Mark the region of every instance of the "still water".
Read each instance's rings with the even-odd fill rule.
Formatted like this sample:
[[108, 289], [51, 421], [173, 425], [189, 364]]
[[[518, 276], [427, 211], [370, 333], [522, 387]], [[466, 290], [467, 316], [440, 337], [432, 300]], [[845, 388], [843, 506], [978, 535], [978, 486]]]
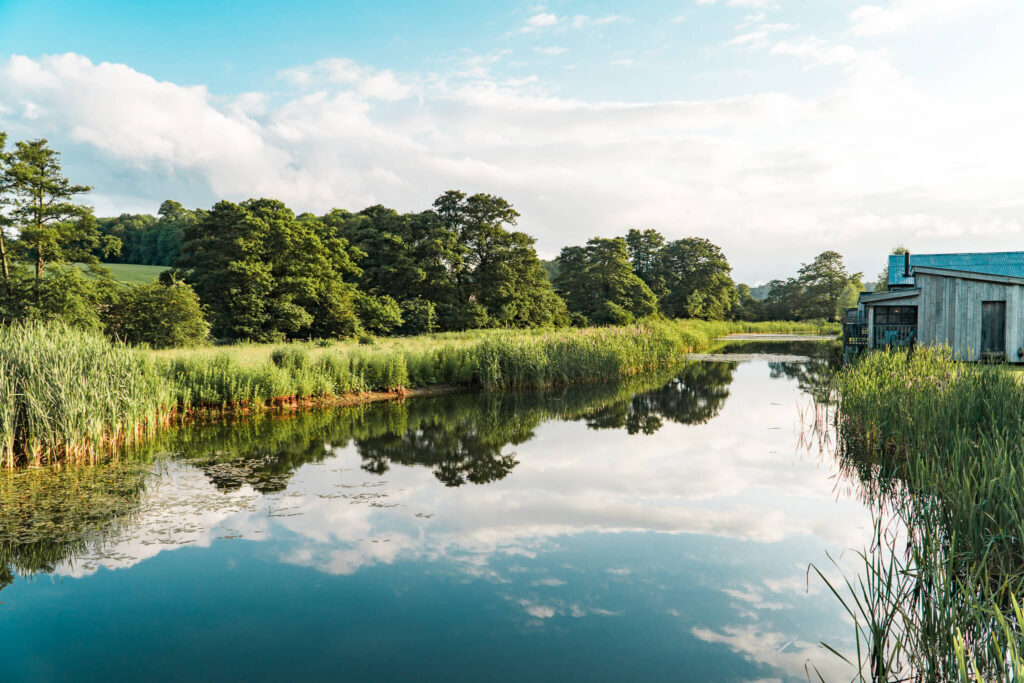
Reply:
[[805, 680], [811, 663], [828, 679], [851, 673], [817, 643], [848, 647], [852, 631], [838, 603], [808, 570], [809, 562], [830, 569], [826, 553], [862, 547], [871, 535], [870, 514], [843, 487], [826, 443], [807, 438], [811, 399], [823, 364], [787, 354], [784, 362], [760, 355], [690, 362], [676, 373], [621, 385], [536, 394], [448, 396], [183, 429], [116, 465], [52, 473], [29, 472], [0, 479], [0, 681], [74, 680]]

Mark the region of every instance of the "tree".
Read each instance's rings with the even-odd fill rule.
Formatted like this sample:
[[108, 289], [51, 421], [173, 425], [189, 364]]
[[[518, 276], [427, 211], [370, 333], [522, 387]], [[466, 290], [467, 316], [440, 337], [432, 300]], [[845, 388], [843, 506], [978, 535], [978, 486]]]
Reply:
[[505, 226], [514, 226], [519, 215], [506, 199], [488, 194], [467, 195], [457, 191], [448, 191], [435, 200], [433, 207], [442, 224], [456, 239], [450, 262], [452, 296], [449, 301], [439, 303], [439, 315], [443, 327], [450, 329], [468, 329], [467, 325], [486, 325], [512, 327], [565, 325], [568, 313], [555, 293], [533, 246], [534, 240], [524, 233], [508, 231]]
[[662, 267], [661, 251], [667, 241], [658, 231], [651, 229], [641, 231], [637, 229], [630, 229], [625, 239], [630, 261], [636, 274], [643, 280], [660, 299], [666, 294], [665, 279]]
[[90, 208], [74, 202], [75, 197], [91, 190], [88, 186], [73, 184], [62, 175], [59, 154], [50, 148], [45, 139], [17, 143], [13, 152], [8, 155], [6, 167], [7, 182], [13, 185], [13, 208], [11, 216], [19, 234], [19, 241], [28, 259], [34, 261], [36, 278], [42, 278], [46, 264], [72, 261], [99, 262], [93, 251], [102, 246], [103, 251], [117, 251], [120, 246], [116, 239], [101, 240]]
[[252, 199], [240, 204], [222, 201], [195, 223], [183, 227], [182, 253], [177, 262], [178, 273], [193, 286], [210, 313], [213, 334], [219, 337], [271, 341], [314, 334], [336, 336], [354, 333], [354, 281], [360, 272], [353, 262], [360, 254], [313, 216], [296, 217], [282, 202], [268, 199]]
[[202, 211], [185, 209], [179, 202], [167, 200], [161, 204], [157, 217], [146, 214], [123, 214], [117, 217], [98, 219], [98, 228], [101, 234], [118, 238], [122, 245], [120, 253], [116, 255], [105, 254], [96, 249], [95, 255], [111, 262], [172, 266], [180, 253], [182, 231], [185, 226], [194, 223], [202, 217]]
[[804, 264], [798, 272], [797, 278], [801, 288], [801, 298], [797, 312], [801, 318], [822, 318], [830, 320], [838, 320], [844, 305], [849, 302], [849, 285], [853, 285], [857, 294], [864, 289], [861, 283], [862, 273], [849, 274], [846, 269], [841, 254], [834, 251], [825, 251], [820, 254], [809, 264]]
[[98, 331], [102, 326], [101, 312], [107, 308], [113, 297], [113, 289], [118, 285], [108, 278], [98, 277], [86, 277], [79, 268], [72, 266], [58, 266], [49, 268], [45, 278], [35, 278], [27, 268], [12, 265], [9, 279], [0, 290], [0, 323], [10, 323], [22, 321], [47, 322], [60, 322], [71, 326]]
[[559, 257], [559, 267], [555, 287], [565, 300], [570, 312], [580, 317], [581, 321], [593, 324], [625, 324], [642, 317], [654, 314], [657, 310], [657, 298], [629, 264], [627, 245], [623, 238], [593, 238], [583, 247], [564, 247]]
[[731, 317], [737, 320], [750, 321], [760, 320], [763, 316], [762, 303], [755, 298], [749, 285], [741, 283], [736, 286], [737, 299], [732, 312]]
[[735, 286], [730, 276], [731, 268], [720, 248], [705, 238], [686, 238], [669, 243], [660, 251], [659, 258], [664, 275], [666, 292], [661, 302], [662, 312], [672, 317], [683, 317], [710, 320], [723, 320], [730, 314], [737, 300]]
[[410, 214], [401, 214], [377, 204], [355, 214], [336, 209], [320, 219], [362, 253], [358, 264], [362, 273], [358, 282], [361, 291], [377, 296], [387, 295], [399, 301], [420, 299], [434, 303], [436, 307], [449, 308], [456, 302], [453, 273], [462, 266], [457, 235], [443, 224], [438, 215], [432, 211]]
[[769, 319], [803, 319], [820, 318], [835, 320], [840, 318], [845, 308], [855, 305], [860, 292], [864, 290], [860, 273], [848, 274], [841, 255], [834, 251], [826, 251], [818, 255], [811, 263], [802, 265], [796, 277], [785, 280], [773, 280], [769, 285], [769, 293], [764, 302], [765, 313]]
[[401, 327], [403, 321], [399, 304], [391, 296], [374, 296], [359, 292], [356, 296], [355, 303], [358, 317], [364, 329], [368, 332], [375, 335], [389, 335]]
[[415, 335], [431, 333], [437, 330], [437, 321], [436, 308], [433, 302], [420, 298], [413, 298], [401, 302], [401, 315], [403, 322], [400, 333], [407, 335]]
[[8, 230], [13, 226], [13, 220], [7, 213], [7, 209], [14, 203], [14, 181], [13, 176], [9, 171], [10, 156], [5, 150], [7, 138], [7, 133], [0, 130], [0, 272], [6, 284], [10, 279], [10, 268], [7, 244], [8, 238]]
[[777, 279], [770, 281], [767, 285], [767, 294], [761, 305], [765, 319], [774, 320], [785, 320], [794, 318], [794, 313], [799, 297], [799, 286], [795, 278], [789, 278], [785, 280]]

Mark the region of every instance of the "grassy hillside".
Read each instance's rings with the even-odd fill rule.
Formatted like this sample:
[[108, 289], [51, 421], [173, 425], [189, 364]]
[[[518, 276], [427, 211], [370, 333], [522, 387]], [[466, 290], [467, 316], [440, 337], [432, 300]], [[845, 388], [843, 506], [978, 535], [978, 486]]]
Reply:
[[[147, 284], [157, 280], [161, 272], [168, 269], [166, 266], [157, 266], [134, 264], [109, 263], [111, 264], [102, 264], [111, 271], [113, 279], [119, 282], [130, 284]], [[77, 264], [81, 267], [84, 268], [84, 264]]]

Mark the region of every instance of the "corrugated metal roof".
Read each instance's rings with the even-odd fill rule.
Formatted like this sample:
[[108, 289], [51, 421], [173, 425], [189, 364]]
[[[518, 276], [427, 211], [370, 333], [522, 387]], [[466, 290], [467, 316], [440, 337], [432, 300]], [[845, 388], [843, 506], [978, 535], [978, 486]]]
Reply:
[[[986, 253], [918, 254], [910, 254], [911, 271], [915, 266], [930, 267], [1015, 277], [1024, 277], [1024, 252], [992, 252]], [[904, 277], [904, 254], [889, 255], [889, 287], [915, 284], [913, 276]]]

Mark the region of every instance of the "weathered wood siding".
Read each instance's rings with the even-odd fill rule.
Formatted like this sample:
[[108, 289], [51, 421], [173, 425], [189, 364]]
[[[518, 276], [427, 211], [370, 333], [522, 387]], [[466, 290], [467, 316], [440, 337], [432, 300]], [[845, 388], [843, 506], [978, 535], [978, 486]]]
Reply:
[[945, 344], [951, 347], [957, 357], [966, 360], [981, 360], [982, 301], [1006, 301], [1006, 332], [1005, 337], [1007, 360], [1020, 363], [1017, 353], [1018, 348], [1024, 347], [1024, 321], [1021, 316], [1024, 305], [1024, 286], [976, 280], [928, 273], [917, 273], [915, 279], [920, 291], [918, 298], [918, 338], [921, 345]]

